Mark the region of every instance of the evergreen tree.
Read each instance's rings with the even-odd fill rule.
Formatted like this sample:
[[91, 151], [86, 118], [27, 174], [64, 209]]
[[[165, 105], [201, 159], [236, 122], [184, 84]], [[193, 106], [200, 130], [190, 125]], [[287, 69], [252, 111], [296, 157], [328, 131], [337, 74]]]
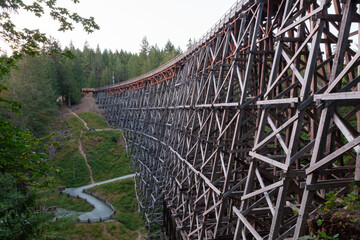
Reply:
[[129, 74], [129, 78], [131, 79], [140, 75], [141, 75], [141, 68], [140, 59], [138, 55], [136, 54], [132, 54], [130, 58], [128, 64]]
[[102, 72], [101, 79], [101, 86], [111, 85], [112, 83], [112, 74], [109, 67], [105, 67], [104, 71]]
[[70, 45], [70, 50], [75, 57], [73, 60], [68, 59], [66, 60], [65, 69], [66, 69], [65, 80], [64, 92], [66, 92], [65, 96], [67, 100], [68, 105], [73, 104], [80, 102], [81, 98], [81, 89], [84, 83], [83, 78], [83, 72], [81, 64], [80, 56], [78, 55], [77, 55], [76, 51], [73, 46]]
[[196, 44], [196, 41], [194, 37], [193, 39], [189, 38], [188, 43], [186, 46], [187, 46], [187, 49], [189, 49]]
[[57, 110], [55, 89], [53, 89], [52, 74], [47, 72], [48, 68], [43, 62], [47, 56], [43, 55], [34, 58], [26, 56], [18, 63], [19, 69], [11, 72], [11, 80], [8, 85], [11, 90], [6, 95], [8, 98], [18, 102], [23, 106], [21, 116], [8, 112], [7, 116], [11, 118], [15, 123], [17, 125], [29, 129], [38, 136], [43, 136], [49, 131], [47, 122], [51, 119], [51, 117]]
[[161, 61], [162, 61], [161, 57], [161, 52], [158, 47], [157, 45], [151, 47], [149, 52], [148, 57], [145, 63], [145, 72], [148, 72], [160, 66]]
[[[12, 122], [0, 120], [0, 177], [1, 189], [0, 194], [1, 198], [0, 209], [0, 239], [38, 239], [38, 228], [35, 220], [36, 216], [32, 208], [34, 204], [31, 194], [31, 189], [35, 187], [41, 188], [48, 187], [50, 178], [56, 171], [49, 164], [49, 159], [44, 152], [44, 139], [35, 138], [29, 130], [16, 127]], [[42, 104], [52, 104], [51, 99], [53, 95], [52, 84], [46, 73], [47, 66], [39, 62], [39, 58], [31, 60], [26, 56], [37, 56], [41, 54], [41, 45], [48, 42], [48, 38], [37, 29], [19, 29], [13, 23], [9, 12], [21, 10], [25, 10], [39, 17], [46, 13], [60, 23], [60, 31], [73, 30], [73, 23], [81, 23], [87, 33], [99, 28], [92, 17], [88, 19], [82, 17], [77, 14], [57, 5], [57, 1], [47, 0], [39, 0], [29, 1], [7, 0], [0, 2], [0, 6], [3, 11], [0, 15], [0, 37], [13, 49], [12, 56], [0, 56], [0, 79], [3, 80], [18, 64], [23, 66], [22, 72], [13, 72], [12, 83], [18, 87], [10, 89], [10, 93], [24, 102], [24, 114], [29, 101], [38, 108], [30, 109], [29, 115], [37, 111], [40, 119], [47, 115], [48, 106], [42, 106]], [[18, 102], [12, 101], [3, 96], [2, 92], [9, 89], [0, 81], [0, 107], [13, 113], [20, 113], [20, 106]], [[58, 49], [52, 49], [47, 53], [62, 53], [69, 56], [67, 52], [58, 51]], [[34, 131], [38, 131], [36, 122]], [[36, 68], [29, 68], [30, 63]], [[24, 97], [17, 93], [23, 93]]]
[[[82, 66], [84, 82], [84, 87], [88, 87], [87, 88], [96, 86], [95, 66], [95, 52], [89, 47], [87, 42], [85, 42], [83, 49], [82, 53], [81, 51], [82, 59], [82, 63], [81, 61]], [[90, 74], [93, 74], [91, 77]]]
[[98, 87], [102, 86], [101, 84], [101, 80], [102, 72], [105, 67], [105, 64], [103, 63], [103, 59], [101, 51], [99, 46], [98, 44], [95, 52], [94, 65], [94, 69], [97, 82], [96, 86], [93, 87]]
[[172, 41], [168, 40], [162, 52], [162, 59], [161, 64], [165, 64], [166, 63], [175, 57], [179, 54], [181, 53], [181, 51], [178, 47], [178, 49], [175, 49], [175, 46], [170, 42]]

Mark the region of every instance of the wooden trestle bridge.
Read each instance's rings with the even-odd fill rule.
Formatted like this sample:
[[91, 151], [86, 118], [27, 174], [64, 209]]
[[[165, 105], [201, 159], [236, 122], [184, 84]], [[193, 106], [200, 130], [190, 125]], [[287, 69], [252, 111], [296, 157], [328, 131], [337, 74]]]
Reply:
[[158, 69], [131, 80], [94, 90], [99, 103], [104, 108], [108, 122], [112, 125], [123, 130], [137, 175], [136, 188], [140, 208], [144, 213], [152, 236], [158, 224], [169, 239], [296, 239], [307, 232], [306, 219], [323, 204], [327, 191], [339, 191], [338, 196], [348, 193], [350, 184], [360, 180], [360, 59], [359, 42], [360, 20], [358, 1], [344, 0], [251, 0], [239, 1], [189, 50]]

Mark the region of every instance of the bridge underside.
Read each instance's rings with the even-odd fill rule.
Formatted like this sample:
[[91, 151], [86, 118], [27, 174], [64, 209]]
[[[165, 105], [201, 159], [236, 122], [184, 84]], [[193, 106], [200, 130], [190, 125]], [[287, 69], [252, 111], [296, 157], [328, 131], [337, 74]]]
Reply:
[[360, 17], [357, 13], [358, 1], [303, 1], [253, 1], [239, 2], [231, 9], [212, 34], [166, 67], [133, 81], [96, 90], [98, 101], [105, 109], [107, 119], [110, 124], [124, 131], [137, 176], [136, 186], [139, 203], [151, 232], [159, 225], [170, 239], [273, 239], [298, 238], [306, 233], [306, 220], [324, 201], [326, 192], [338, 190], [340, 196], [348, 192], [350, 183], [360, 180], [360, 105], [358, 33]]

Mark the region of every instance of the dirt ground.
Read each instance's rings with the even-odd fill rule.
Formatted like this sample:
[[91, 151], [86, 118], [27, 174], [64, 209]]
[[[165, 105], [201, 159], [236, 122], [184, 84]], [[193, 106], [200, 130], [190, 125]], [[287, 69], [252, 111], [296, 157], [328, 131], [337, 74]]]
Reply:
[[71, 110], [75, 112], [77, 111], [86, 112], [92, 112], [101, 113], [101, 111], [96, 103], [96, 102], [95, 98], [91, 97], [83, 97], [80, 103], [71, 107]]
[[360, 239], [360, 210], [350, 210], [338, 209], [334, 210], [312, 216], [308, 221], [311, 234], [315, 234], [318, 232], [325, 232], [327, 236], [333, 236], [338, 233], [338, 239], [343, 240]]
[[[96, 103], [96, 99], [92, 97], [83, 97], [80, 103], [72, 106], [70, 109], [74, 112], [91, 112], [98, 113], [101, 117], [103, 112]], [[69, 119], [71, 116], [71, 115], [68, 110], [68, 107], [62, 107], [59, 111], [61, 116], [65, 118], [65, 119]]]

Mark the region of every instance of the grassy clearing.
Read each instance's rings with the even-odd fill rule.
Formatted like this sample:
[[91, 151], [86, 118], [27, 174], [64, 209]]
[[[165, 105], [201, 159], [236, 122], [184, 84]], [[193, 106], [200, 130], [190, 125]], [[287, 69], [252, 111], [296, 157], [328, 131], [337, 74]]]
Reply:
[[57, 177], [56, 181], [58, 186], [75, 187], [86, 185], [90, 183], [89, 172], [84, 160], [78, 150], [78, 139], [71, 139], [62, 145], [55, 158], [53, 163], [57, 167], [64, 169], [64, 171], [61, 175]]
[[79, 152], [78, 147], [79, 143], [78, 139], [81, 131], [85, 129], [83, 122], [73, 115], [67, 122], [67, 124], [62, 124], [64, 129], [70, 129], [71, 134], [64, 139], [59, 138], [58, 141], [59, 148], [53, 162], [54, 165], [64, 170], [62, 174], [56, 178], [57, 184], [58, 186], [75, 187], [86, 185], [90, 183], [89, 171], [87, 167], [83, 158]]
[[109, 127], [104, 120], [100, 116], [95, 113], [89, 112], [78, 112], [77, 114], [86, 122], [87, 122], [88, 127], [91, 128], [96, 129], [100, 129], [109, 128]]
[[81, 200], [67, 197], [66, 195], [59, 194], [58, 192], [48, 191], [42, 191], [37, 195], [38, 197], [36, 202], [36, 206], [44, 206], [48, 207], [52, 206], [56, 206], [59, 208], [63, 208], [72, 211], [84, 212], [88, 212], [93, 210], [93, 207], [89, 204], [88, 204]]
[[67, 218], [61, 219], [57, 222], [48, 222], [44, 227], [44, 239], [74, 239], [83, 240], [87, 239], [92, 240], [108, 240], [112, 239], [133, 240], [138, 238], [140, 233], [143, 237], [147, 231], [143, 228], [144, 224], [141, 213], [137, 212], [137, 204], [135, 194], [133, 179], [128, 179], [102, 185], [89, 189], [99, 195], [106, 198], [115, 208], [117, 212], [115, 216], [115, 221], [103, 223], [82, 224], [76, 223], [72, 220]]
[[[137, 203], [134, 190], [134, 184], [132, 180], [124, 180], [95, 187], [91, 190], [104, 197], [113, 204], [117, 211], [113, 222], [85, 224], [77, 223], [71, 218], [63, 218], [56, 222], [49, 221], [55, 216], [52, 214], [42, 214], [48, 219], [44, 225], [44, 235], [43, 239], [77, 239], [104, 240], [117, 239], [130, 240], [137, 239], [140, 233], [143, 237], [145, 232], [143, 225], [144, 223], [140, 213], [137, 212]], [[132, 173], [130, 166], [130, 160], [127, 156], [120, 131], [108, 130], [107, 131], [95, 132], [89, 131], [83, 134], [82, 139], [83, 148], [93, 172], [94, 181], [101, 181], [125, 175]], [[56, 179], [59, 186], [75, 187], [90, 184], [89, 173], [84, 160], [78, 150], [80, 132], [85, 129], [83, 123], [73, 115], [63, 126], [64, 129], [70, 129], [71, 133], [59, 141], [60, 148], [53, 162], [55, 166], [68, 170]], [[83, 208], [91, 207], [81, 201], [67, 198], [63, 199], [63, 195], [54, 195], [50, 192], [46, 192], [39, 195], [38, 205], [56, 206], [70, 210], [79, 211], [88, 211]], [[108, 128], [104, 121], [99, 117], [92, 113], [79, 113], [78, 115], [88, 123], [89, 128]], [[75, 169], [75, 179], [73, 175], [73, 169]]]
[[125, 225], [129, 229], [133, 231], [140, 229], [144, 224], [141, 213], [138, 212], [138, 206], [135, 194], [134, 183], [133, 179], [126, 179], [94, 187], [89, 190], [105, 198], [114, 206], [117, 211], [115, 216], [115, 220]]
[[129, 167], [130, 163], [130, 159], [126, 155], [125, 147], [123, 146], [121, 132], [113, 130], [107, 130], [109, 131], [93, 132], [88, 132], [82, 136], [82, 142], [84, 149], [85, 153], [87, 154], [88, 162], [92, 169], [93, 177], [96, 182], [110, 179], [130, 174], [134, 171]]
[[48, 223], [44, 226], [44, 232], [43, 239], [66, 239], [89, 240], [112, 240], [116, 239], [127, 240], [135, 240], [139, 236], [138, 232], [129, 230], [122, 224], [118, 222], [95, 223], [89, 224], [74, 223], [73, 220], [64, 218], [56, 222], [52, 222]]
[[80, 132], [83, 130], [87, 130], [86, 129], [82, 121], [75, 116], [73, 116], [68, 120], [69, 128], [70, 126], [72, 138], [78, 138], [80, 136]]

